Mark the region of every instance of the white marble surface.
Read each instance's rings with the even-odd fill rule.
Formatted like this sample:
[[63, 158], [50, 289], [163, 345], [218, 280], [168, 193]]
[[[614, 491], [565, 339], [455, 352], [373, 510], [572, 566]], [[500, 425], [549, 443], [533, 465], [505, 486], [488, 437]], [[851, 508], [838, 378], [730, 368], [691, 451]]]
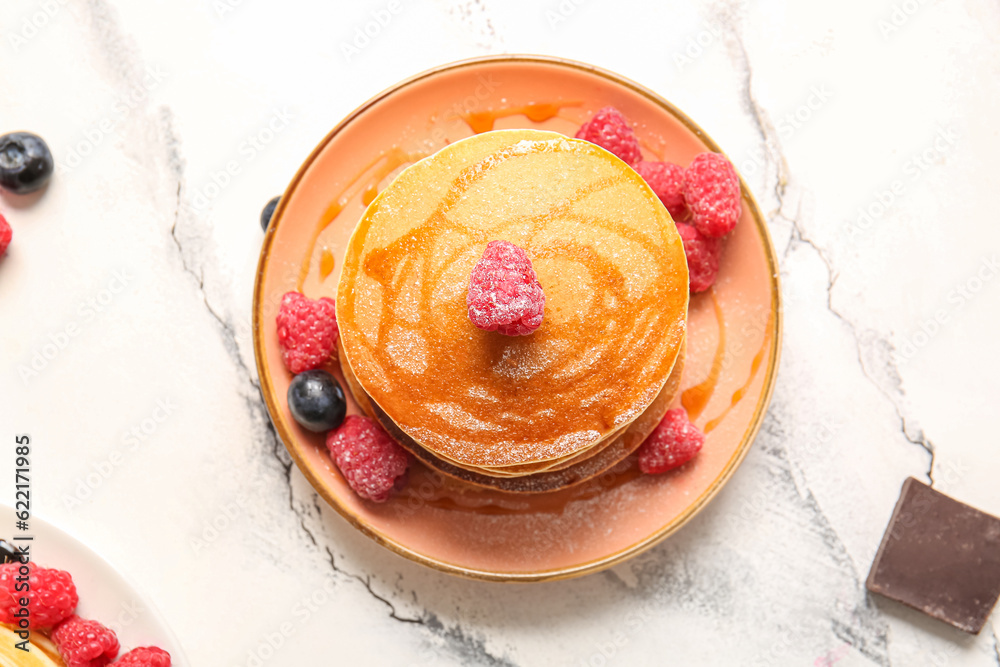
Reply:
[[[3, 436], [2, 479], [11, 478], [13, 433], [33, 436], [35, 510], [99, 547], [155, 599], [197, 665], [654, 665], [1000, 665], [997, 616], [979, 637], [969, 637], [865, 592], [863, 582], [903, 480], [909, 474], [993, 513], [1000, 513], [999, 457], [991, 407], [1000, 402], [1000, 359], [992, 351], [1000, 323], [996, 166], [1000, 145], [1000, 6], [986, 0], [811, 3], [763, 0], [742, 3], [623, 0], [407, 0], [346, 3], [262, 0], [4, 0], [0, 9], [0, 131], [30, 129], [46, 137], [61, 165], [48, 191], [37, 201], [0, 200], [16, 236], [0, 268], [0, 422]], [[248, 324], [259, 243], [258, 213], [330, 127], [368, 96], [417, 71], [454, 59], [496, 52], [540, 52], [589, 61], [624, 74], [664, 94], [704, 126], [734, 159], [767, 214], [782, 267], [786, 327], [781, 369], [771, 411], [746, 463], [710, 507], [665, 544], [608, 572], [568, 582], [516, 587], [469, 582], [424, 569], [377, 547], [319, 501], [271, 432], [256, 386]], [[345, 49], [376, 12], [392, 17], [369, 43]], [[231, 161], [240, 171], [217, 193], [206, 185]], [[12, 502], [12, 480], [0, 484], [0, 500]]]

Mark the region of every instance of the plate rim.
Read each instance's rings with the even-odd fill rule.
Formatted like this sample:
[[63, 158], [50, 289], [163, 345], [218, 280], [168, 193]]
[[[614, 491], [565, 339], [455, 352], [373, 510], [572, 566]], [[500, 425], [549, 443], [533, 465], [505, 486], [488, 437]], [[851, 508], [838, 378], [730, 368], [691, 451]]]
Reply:
[[780, 359], [783, 324], [779, 271], [776, 253], [765, 219], [752, 193], [740, 175], [741, 195], [748, 207], [763, 243], [771, 287], [771, 314], [774, 329], [771, 337], [769, 361], [764, 378], [764, 389], [739, 446], [718, 475], [702, 494], [672, 521], [647, 537], [613, 553], [573, 566], [526, 572], [506, 572], [473, 568], [426, 556], [374, 529], [355, 513], [342, 505], [326, 488], [301, 455], [277, 405], [273, 401], [274, 387], [265, 360], [261, 330], [263, 279], [275, 232], [279, 225], [288, 199], [319, 155], [339, 132], [371, 107], [404, 87], [438, 74], [460, 68], [491, 63], [522, 62], [561, 66], [585, 71], [629, 88], [663, 108], [692, 132], [711, 150], [725, 155], [717, 143], [680, 109], [654, 91], [618, 73], [586, 63], [559, 57], [534, 54], [503, 54], [462, 59], [434, 67], [404, 79], [383, 90], [360, 105], [334, 126], [305, 159], [284, 191], [263, 239], [253, 290], [253, 345], [260, 391], [275, 430], [296, 466], [323, 500], [364, 535], [396, 554], [439, 571], [481, 581], [520, 583], [562, 580], [603, 570], [645, 552], [683, 527], [716, 496], [745, 458], [761, 427], [773, 393]]

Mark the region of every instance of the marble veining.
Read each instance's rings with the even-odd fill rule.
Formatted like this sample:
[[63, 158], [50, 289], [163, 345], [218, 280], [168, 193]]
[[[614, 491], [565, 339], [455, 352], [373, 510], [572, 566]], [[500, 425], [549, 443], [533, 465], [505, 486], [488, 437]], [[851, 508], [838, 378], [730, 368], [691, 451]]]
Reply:
[[[874, 197], [881, 183], [854, 185], [853, 169], [823, 136], [870, 137], [874, 161], [912, 152], [935, 122], [971, 127], [1000, 97], [991, 73], [999, 63], [1000, 10], [978, 0], [960, 7], [850, 2], [835, 15], [777, 0], [683, 3], [442, 0], [431, 3], [366, 2], [350, 7], [188, 0], [161, 6], [123, 0], [68, 0], [50, 5], [14, 0], [0, 12], [4, 57], [0, 130], [32, 129], [47, 137], [61, 166], [51, 190], [32, 204], [0, 199], [0, 210], [16, 229], [12, 252], [0, 265], [0, 395], [0, 422], [49, 443], [39, 462], [39, 512], [95, 543], [151, 594], [198, 665], [306, 664], [336, 654], [348, 663], [430, 665], [654, 665], [668, 657], [679, 664], [1000, 665], [997, 619], [973, 639], [865, 592], [864, 580], [902, 480], [910, 474], [997, 514], [999, 491], [976, 471], [996, 471], [1000, 458], [940, 418], [938, 405], [960, 388], [938, 384], [936, 374], [952, 357], [982, 394], [956, 416], [989, 442], [987, 406], [1000, 396], [996, 355], [967, 356], [975, 331], [1000, 324], [994, 285], [983, 282], [982, 296], [958, 306], [903, 365], [898, 342], [923, 324], [939, 293], [975, 274], [959, 244], [939, 243], [938, 278], [886, 308], [859, 297], [859, 275], [925, 277], [919, 234], [886, 258], [883, 274], [867, 267], [882, 230], [926, 229], [920, 212], [893, 202], [864, 244], [847, 242], [841, 230], [856, 214], [850, 202]], [[330, 126], [377, 90], [434, 63], [496, 52], [543, 52], [577, 58], [619, 71], [662, 93], [704, 125], [733, 157], [760, 155], [758, 168], [743, 176], [766, 212], [781, 265], [786, 327], [782, 366], [772, 405], [753, 450], [724, 492], [680, 533], [632, 561], [583, 579], [517, 588], [459, 580], [405, 561], [364, 538], [322, 502], [295, 467], [267, 418], [253, 362], [249, 303], [260, 235], [255, 216]], [[966, 213], [953, 233], [989, 253], [1000, 241], [991, 226], [992, 193], [948, 179], [955, 170], [990, 165], [993, 153], [961, 136], [955, 148], [932, 163], [913, 199], [928, 192]], [[93, 293], [110, 269], [125, 265], [137, 273], [126, 294], [29, 380], [18, 372], [55, 330], [75, 317], [75, 300]], [[181, 407], [129, 460], [86, 494], [81, 481], [158, 396], [174, 396]], [[869, 136], [853, 110], [918, 83], [950, 106], [897, 107], [904, 130]], [[290, 128], [242, 162], [223, 187], [220, 171], [240, 154], [241, 141], [281, 104], [295, 110]], [[783, 120], [803, 91], [825, 77], [835, 95], [789, 136]], [[964, 64], [931, 60], [926, 40], [956, 47], [970, 40], [985, 54]], [[381, 15], [384, 25], [349, 59], [336, 46]], [[853, 188], [842, 207], [830, 206], [830, 162]], [[897, 72], [875, 91], [850, 83], [886, 62]], [[116, 122], [74, 167], [71, 159], [109, 117]], [[241, 623], [214, 624], [209, 609], [243, 609]], [[53, 401], [67, 405], [65, 424], [45, 420]], [[295, 33], [272, 29], [277, 14], [303, 24]], [[220, 192], [205, 205], [199, 198], [213, 181]], [[46, 300], [46, 313], [36, 317], [32, 299]], [[316, 70], [335, 83], [317, 87]], [[111, 102], [133, 103], [123, 116]]]

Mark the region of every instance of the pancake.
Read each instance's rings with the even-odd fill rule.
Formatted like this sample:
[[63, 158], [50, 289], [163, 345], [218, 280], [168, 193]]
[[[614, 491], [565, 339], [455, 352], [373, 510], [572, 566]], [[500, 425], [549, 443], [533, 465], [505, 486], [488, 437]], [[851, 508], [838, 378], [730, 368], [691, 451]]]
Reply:
[[684, 349], [661, 392], [643, 414], [625, 429], [623, 433], [594, 454], [581, 460], [571, 461], [561, 468], [515, 478], [507, 478], [475, 473], [441, 460], [413, 441], [378, 408], [363, 391], [344, 356], [340, 354], [340, 364], [347, 387], [364, 413], [379, 422], [391, 437], [428, 467], [462, 483], [513, 493], [543, 493], [571, 487], [600, 475], [614, 468], [637, 449], [659, 423], [678, 395], [683, 371]]
[[60, 657], [57, 649], [50, 639], [37, 630], [31, 631], [30, 639], [27, 652], [15, 647], [22, 640], [13, 628], [3, 623], [0, 627], [0, 667], [65, 667], [65, 664]]
[[580, 451], [561, 457], [531, 463], [500, 467], [481, 467], [464, 464], [439, 456], [437, 458], [467, 470], [481, 474], [502, 477], [518, 477], [566, 466], [572, 463], [594, 455], [624, 431], [628, 427], [623, 427], [592, 446]]
[[[660, 394], [676, 362], [685, 335], [689, 280], [682, 243], [664, 206], [636, 172], [612, 154], [592, 144], [549, 132], [501, 129], [457, 142], [403, 171], [368, 207], [347, 246], [336, 305], [344, 356], [372, 404], [409, 439], [444, 463], [497, 475], [523, 475], [553, 467], [617, 440]], [[477, 329], [469, 320], [465, 300], [471, 271], [489, 240], [505, 239], [527, 250], [547, 298], [543, 324], [530, 336], [510, 337]]]

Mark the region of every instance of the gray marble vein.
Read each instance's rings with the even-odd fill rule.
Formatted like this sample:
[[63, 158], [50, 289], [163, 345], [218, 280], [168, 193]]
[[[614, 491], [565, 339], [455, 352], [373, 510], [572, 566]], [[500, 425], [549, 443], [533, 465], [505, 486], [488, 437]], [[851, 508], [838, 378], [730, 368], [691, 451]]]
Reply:
[[[378, 0], [351, 7], [297, 0], [278, 5], [240, 0], [148, 4], [129, 0], [10, 0], [1, 16], [3, 124], [43, 131], [61, 164], [86, 150], [33, 205], [0, 204], [15, 230], [15, 242], [0, 269], [0, 368], [14, 369], [70, 323], [80, 324], [77, 304], [122, 266], [137, 275], [127, 290], [29, 383], [0, 376], [0, 421], [52, 445], [39, 452], [39, 502], [54, 520], [86, 536], [131, 573], [156, 600], [197, 664], [249, 667], [315, 663], [329, 657], [331, 642], [345, 662], [398, 665], [574, 665], [735, 664], [1000, 666], [997, 620], [977, 638], [964, 637], [909, 610], [868, 595], [863, 582], [902, 479], [911, 474], [996, 511], [995, 465], [987, 407], [1000, 399], [995, 358], [966, 351], [1000, 324], [991, 283], [913, 356], [902, 363], [900, 340], [978, 268], [964, 246], [1000, 247], [986, 175], [1000, 146], [990, 123], [1000, 96], [991, 73], [999, 66], [1000, 10], [991, 3], [810, 6], [775, 0], [682, 3], [452, 0], [394, 5]], [[450, 577], [402, 559], [359, 534], [312, 490], [275, 433], [260, 395], [250, 342], [250, 295], [260, 235], [255, 216], [330, 127], [379, 87], [413, 74], [413, 61], [439, 62], [510, 50], [558, 53], [620, 71], [676, 101], [733, 155], [762, 156], [743, 177], [763, 205], [780, 260], [786, 328], [782, 362], [771, 408], [743, 466], [711, 504], [666, 543], [599, 575], [536, 586], [497, 586]], [[842, 228], [877, 185], [926, 148], [925, 129], [955, 126], [967, 140], [934, 157], [859, 243], [845, 240]], [[286, 105], [297, 110], [295, 122], [206, 205], [194, 201], [266, 114]], [[112, 473], [96, 478], [111, 448], [165, 396], [181, 407]], [[791, 137], [783, 123], [805, 89], [827, 82], [836, 95]], [[891, 302], [880, 284], [862, 283], [866, 261], [885, 264], [872, 280], [903, 275], [914, 287]], [[942, 418], [958, 388], [935, 385], [941, 373], [982, 396], [962, 413]], [[208, 624], [191, 602], [246, 611], [240, 624]], [[348, 60], [337, 47], [387, 15], [356, 56]], [[89, 477], [99, 480], [77, 508], [61, 501]], [[871, 159], [851, 163], [839, 144], [870, 147]], [[878, 255], [889, 229], [902, 238], [885, 257]], [[54, 421], [46, 408], [55, 398], [68, 412]], [[48, 312], [40, 317], [28, 293], [45, 300]], [[954, 421], [986, 424], [961, 430]]]
[[866, 378], [891, 404], [899, 419], [901, 433], [907, 441], [922, 448], [927, 452], [929, 461], [925, 475], [933, 486], [934, 447], [919, 426], [914, 424], [916, 420], [904, 413], [905, 395], [893, 355], [893, 347], [887, 338], [870, 329], [859, 331], [859, 326], [834, 306], [834, 290], [839, 274], [827, 254], [807, 233], [798, 219], [801, 209], [790, 216], [785, 210], [785, 194], [793, 178], [789, 172], [787, 161], [782, 152], [780, 140], [767, 112], [754, 98], [752, 65], [737, 26], [733, 27], [739, 66], [745, 73], [745, 95], [746, 109], [751, 115], [763, 142], [768, 167], [767, 174], [774, 173], [772, 192], [777, 207], [768, 215], [772, 223], [778, 218], [792, 225], [792, 232], [783, 254], [786, 258], [794, 246], [801, 244], [809, 247], [823, 263], [828, 275], [827, 290], [827, 308], [850, 332], [856, 342], [858, 362]]

